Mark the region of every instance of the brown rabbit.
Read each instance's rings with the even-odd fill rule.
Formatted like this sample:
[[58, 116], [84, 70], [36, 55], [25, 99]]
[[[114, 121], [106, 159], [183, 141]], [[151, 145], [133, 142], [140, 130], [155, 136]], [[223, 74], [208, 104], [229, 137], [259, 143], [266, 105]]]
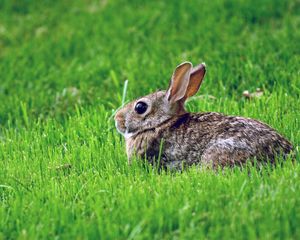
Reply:
[[177, 67], [173, 74], [167, 91], [158, 91], [131, 102], [118, 111], [115, 116], [116, 127], [119, 132], [125, 137], [127, 154], [129, 162], [134, 155], [141, 158], [145, 157], [151, 164], [155, 161], [159, 161], [163, 167], [177, 168], [183, 165], [192, 165], [196, 164], [212, 166], [214, 167], [240, 165], [246, 162], [255, 159], [259, 162], [274, 162], [276, 155], [281, 154], [285, 157], [292, 149], [292, 144], [269, 126], [257, 120], [242, 117], [230, 116], [226, 116], [222, 114], [213, 112], [197, 113], [187, 113], [184, 107], [186, 99], [196, 94], [201, 84], [205, 74], [205, 64], [201, 64], [193, 68], [192, 64], [188, 62], [184, 62]]

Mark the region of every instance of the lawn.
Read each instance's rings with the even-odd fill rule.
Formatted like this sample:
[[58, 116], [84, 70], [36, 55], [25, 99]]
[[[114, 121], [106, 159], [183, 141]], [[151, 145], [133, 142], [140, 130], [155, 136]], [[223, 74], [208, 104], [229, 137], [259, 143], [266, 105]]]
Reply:
[[[296, 0], [272, 0], [158, 1], [72, 0], [60, 1], [0, 0], [0, 239], [258, 239], [300, 239], [300, 155], [297, 151], [300, 143], [300, 3]], [[123, 138], [114, 130], [113, 113], [124, 102], [146, 94], [156, 89], [165, 89], [173, 70], [180, 62], [188, 60], [196, 64], [204, 61], [207, 66], [207, 74], [200, 92], [186, 106], [191, 111], [214, 111], [256, 118], [272, 126], [289, 139], [295, 147], [296, 162], [289, 160], [281, 166], [259, 170], [254, 168], [228, 169], [221, 171], [190, 169], [181, 173], [159, 172], [138, 160], [128, 167]], [[256, 88], [263, 89], [263, 97], [248, 99], [243, 96], [243, 91], [255, 92]], [[128, 85], [124, 92], [124, 84], [127, 79]]]

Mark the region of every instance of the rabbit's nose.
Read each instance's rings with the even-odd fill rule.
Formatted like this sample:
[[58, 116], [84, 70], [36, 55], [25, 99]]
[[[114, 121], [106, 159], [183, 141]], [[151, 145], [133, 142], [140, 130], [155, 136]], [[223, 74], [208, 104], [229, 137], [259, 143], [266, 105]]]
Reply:
[[120, 121], [124, 118], [124, 114], [120, 111], [119, 111], [115, 114], [114, 119], [114, 120], [119, 122]]

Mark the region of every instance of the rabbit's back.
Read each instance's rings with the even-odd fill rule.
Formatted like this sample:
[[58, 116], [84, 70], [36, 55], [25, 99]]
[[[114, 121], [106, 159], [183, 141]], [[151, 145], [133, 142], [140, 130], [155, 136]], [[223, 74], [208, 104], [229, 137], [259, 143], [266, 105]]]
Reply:
[[200, 163], [218, 166], [232, 165], [244, 163], [248, 159], [255, 158], [259, 161], [266, 161], [267, 159], [272, 162], [275, 160], [276, 155], [282, 153], [287, 154], [292, 150], [292, 146], [287, 140], [266, 124], [256, 120], [247, 118], [231, 116], [227, 116], [217, 113], [210, 112], [206, 113], [199, 113], [195, 114], [187, 113], [177, 118], [170, 126], [167, 131], [163, 131], [162, 137], [164, 140], [164, 150], [162, 155], [162, 159], [165, 165], [175, 165], [184, 161], [189, 165]]

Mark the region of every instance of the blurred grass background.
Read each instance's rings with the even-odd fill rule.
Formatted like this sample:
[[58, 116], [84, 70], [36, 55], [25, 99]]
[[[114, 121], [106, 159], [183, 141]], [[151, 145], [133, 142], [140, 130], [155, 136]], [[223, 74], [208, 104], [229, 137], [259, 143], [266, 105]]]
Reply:
[[[0, 5], [0, 223], [0, 239], [66, 239], [70, 238], [135, 239], [209, 239], [231, 238], [264, 239], [297, 239], [300, 235], [298, 224], [300, 220], [299, 165], [288, 163], [281, 168], [258, 170], [228, 170], [219, 173], [191, 170], [180, 174], [158, 173], [154, 170], [145, 168], [136, 163], [132, 166], [127, 166], [123, 140], [115, 131], [111, 116], [121, 104], [124, 81], [128, 79], [127, 101], [146, 94], [158, 88], [165, 89], [174, 68], [182, 61], [188, 60], [194, 63], [206, 62], [208, 71], [199, 95], [188, 103], [188, 108], [193, 111], [218, 111], [230, 114], [254, 117], [271, 125], [293, 142], [297, 151], [300, 140], [300, 78], [299, 73], [300, 51], [300, 2], [296, 0], [277, 0], [153, 1], [91, 1], [87, 0], [59, 1], [1, 0]], [[244, 89], [254, 93], [257, 87], [263, 89], [263, 97], [249, 100], [242, 96]]]
[[[5, 124], [8, 119], [15, 121], [20, 115], [22, 101], [28, 110], [29, 119], [45, 118], [50, 115], [60, 119], [64, 114], [72, 113], [75, 105], [90, 106], [104, 105], [108, 108], [115, 108], [120, 105], [123, 82], [129, 80], [129, 100], [158, 88], [165, 88], [173, 70], [181, 61], [190, 60], [195, 64], [205, 61], [208, 66], [208, 74], [202, 89], [202, 94], [210, 94], [220, 98], [229, 97], [239, 98], [244, 90], [254, 91], [257, 87], [264, 88], [271, 93], [283, 88], [291, 97], [299, 97], [300, 92], [299, 83], [299, 1], [284, 1], [278, 0], [250, 1], [240, 0], [234, 1], [218, 0], [210, 2], [202, 1], [147, 1], [19, 1], [3, 0], [0, 4], [0, 54], [1, 58], [0, 71], [1, 86], [0, 91], [0, 101], [5, 103], [0, 105], [0, 123]], [[65, 96], [75, 94], [77, 98], [69, 98], [67, 102], [57, 100], [66, 89]]]

